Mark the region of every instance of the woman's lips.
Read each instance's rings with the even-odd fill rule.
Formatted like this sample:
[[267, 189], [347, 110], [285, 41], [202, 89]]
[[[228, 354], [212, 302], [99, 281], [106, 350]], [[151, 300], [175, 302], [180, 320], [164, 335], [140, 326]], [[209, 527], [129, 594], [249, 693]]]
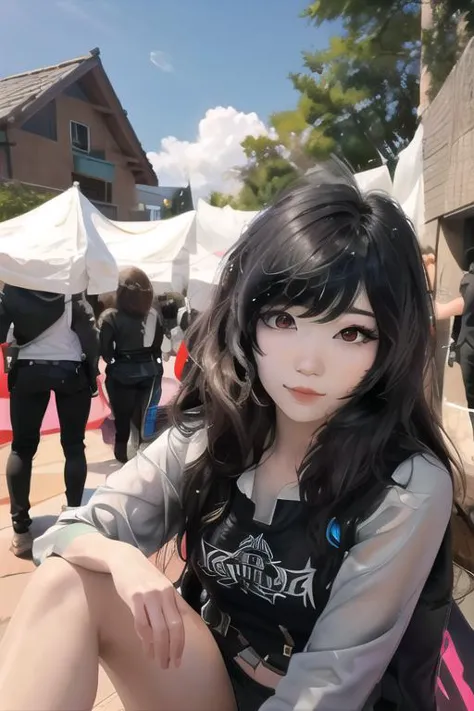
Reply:
[[301, 387], [290, 387], [285, 385], [284, 387], [291, 393], [294, 398], [300, 402], [308, 402], [315, 399], [320, 397], [324, 397], [324, 394], [309, 388]]

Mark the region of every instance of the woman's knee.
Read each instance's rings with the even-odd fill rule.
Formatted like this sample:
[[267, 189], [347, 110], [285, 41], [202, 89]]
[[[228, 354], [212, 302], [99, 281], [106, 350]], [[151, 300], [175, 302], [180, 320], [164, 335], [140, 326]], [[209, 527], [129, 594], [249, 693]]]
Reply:
[[38, 568], [35, 572], [31, 581], [43, 594], [47, 598], [55, 601], [64, 600], [73, 594], [75, 590], [82, 588], [82, 580], [75, 567], [64, 559], [57, 556], [53, 556], [46, 559]]

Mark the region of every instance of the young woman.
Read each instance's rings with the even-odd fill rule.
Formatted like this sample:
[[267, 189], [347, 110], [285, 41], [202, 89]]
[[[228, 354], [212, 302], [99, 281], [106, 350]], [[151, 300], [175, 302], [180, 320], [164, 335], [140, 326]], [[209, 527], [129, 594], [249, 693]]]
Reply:
[[100, 336], [101, 354], [107, 364], [105, 382], [115, 420], [116, 432], [114, 454], [116, 459], [124, 464], [127, 460], [127, 446], [131, 431], [132, 422], [135, 423], [137, 431], [141, 431], [143, 416], [153, 391], [159, 401], [163, 368], [161, 358], [161, 347], [163, 339], [163, 327], [160, 309], [154, 302], [154, 294], [150, 280], [144, 272], [137, 268], [132, 267], [121, 270], [114, 308], [108, 308], [102, 314], [100, 320]]
[[11, 549], [17, 557], [31, 552], [32, 542], [29, 494], [31, 485], [32, 463], [40, 441], [41, 426], [52, 392], [55, 396], [60, 428], [61, 443], [65, 458], [64, 474], [67, 506], [80, 507], [87, 474], [84, 440], [92, 395], [97, 394], [98, 354], [98, 336], [92, 309], [83, 295], [72, 296], [36, 291], [5, 285], [0, 301], [0, 342], [5, 342], [9, 329], [13, 325], [13, 341], [9, 350], [12, 358], [8, 379], [10, 398], [10, 414], [13, 437], [11, 451], [5, 468], [11, 506], [12, 525], [14, 531]]
[[[434, 711], [436, 674], [451, 595], [452, 565], [447, 529], [452, 507], [454, 469], [434, 414], [424, 398], [424, 374], [430, 358], [430, 313], [424, 268], [414, 232], [398, 206], [382, 194], [361, 195], [351, 177], [338, 165], [324, 168], [290, 189], [253, 222], [231, 252], [208, 310], [197, 320], [191, 367], [174, 405], [174, 427], [107, 481], [81, 510], [63, 513], [58, 523], [36, 542], [35, 555], [40, 565], [8, 628], [0, 654], [0, 709], [91, 709], [95, 698], [99, 658], [106, 668], [127, 710], [156, 711], [357, 711], [363, 708]], [[180, 593], [147, 558], [176, 536], [186, 545], [187, 570]]]

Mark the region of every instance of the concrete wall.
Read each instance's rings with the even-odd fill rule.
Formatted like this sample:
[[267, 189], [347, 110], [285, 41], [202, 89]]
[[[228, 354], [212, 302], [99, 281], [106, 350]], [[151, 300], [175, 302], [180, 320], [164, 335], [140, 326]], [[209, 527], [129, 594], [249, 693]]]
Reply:
[[424, 146], [425, 218], [427, 222], [456, 211], [474, 202], [474, 40], [471, 40], [463, 55], [453, 70], [436, 98], [423, 116], [424, 132]]
[[8, 132], [9, 140], [17, 145], [11, 147], [12, 178], [24, 182], [46, 186], [62, 190], [69, 188], [72, 183], [73, 159], [70, 138], [70, 120], [88, 125], [90, 131], [91, 149], [105, 151], [105, 160], [115, 164], [115, 177], [112, 189], [112, 202], [118, 206], [118, 219], [129, 220], [132, 210], [136, 207], [135, 184], [134, 176], [127, 166], [126, 160], [108, 128], [105, 117], [88, 102], [65, 95], [57, 98], [57, 142], [18, 128], [10, 128]]
[[[437, 258], [436, 297], [439, 302], [445, 303], [459, 296], [459, 285], [463, 274], [465, 245], [464, 228], [464, 219], [474, 211], [474, 40], [471, 40], [462, 57], [451, 73], [437, 97], [423, 115], [424, 133], [424, 156], [425, 226], [423, 242], [437, 248]], [[445, 366], [452, 322], [438, 322], [437, 368], [443, 385], [443, 420], [448, 433], [458, 448], [468, 470], [472, 467], [474, 448], [472, 432], [466, 409], [465, 395], [459, 366], [455, 364], [452, 369]]]

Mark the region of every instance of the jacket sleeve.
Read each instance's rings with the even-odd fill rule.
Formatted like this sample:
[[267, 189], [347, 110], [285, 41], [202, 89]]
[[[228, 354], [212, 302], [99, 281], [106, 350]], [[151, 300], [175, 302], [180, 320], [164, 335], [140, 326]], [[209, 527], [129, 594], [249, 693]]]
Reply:
[[113, 312], [109, 310], [102, 315], [99, 323], [100, 343], [100, 354], [106, 363], [110, 363], [114, 357], [115, 351], [115, 336], [113, 322], [111, 316]]
[[75, 295], [72, 299], [72, 328], [76, 333], [80, 341], [83, 352], [85, 356], [89, 372], [89, 377], [92, 389], [96, 390], [96, 378], [98, 374], [99, 350], [99, 336], [94, 314], [92, 307], [83, 295]]
[[62, 513], [56, 524], [34, 541], [33, 557], [37, 566], [51, 555], [62, 556], [68, 545], [78, 536], [95, 531], [111, 539], [128, 543], [138, 548], [147, 556], [151, 555], [176, 535], [182, 522], [181, 493], [182, 474], [189, 441], [173, 428], [164, 432], [155, 442], [116, 472], [108, 476], [106, 484], [97, 489], [87, 505]]
[[419, 455], [402, 464], [393, 477], [403, 485], [391, 487], [378, 510], [359, 527], [356, 545], [349, 551], [334, 582], [328, 604], [314, 627], [304, 652], [293, 655], [287, 674], [278, 685], [275, 695], [260, 707], [261, 711], [360, 711], [382, 677], [402, 638], [432, 567], [449, 523], [452, 507], [452, 482], [446, 470], [433, 458]]
[[162, 317], [160, 312], [158, 310], [157, 315], [157, 319], [156, 324], [155, 333], [152, 346], [153, 353], [158, 354], [156, 355], [161, 355], [161, 352], [164, 335], [164, 329]]
[[12, 320], [6, 308], [6, 306], [3, 292], [0, 290], [0, 343], [6, 343], [7, 339]]

